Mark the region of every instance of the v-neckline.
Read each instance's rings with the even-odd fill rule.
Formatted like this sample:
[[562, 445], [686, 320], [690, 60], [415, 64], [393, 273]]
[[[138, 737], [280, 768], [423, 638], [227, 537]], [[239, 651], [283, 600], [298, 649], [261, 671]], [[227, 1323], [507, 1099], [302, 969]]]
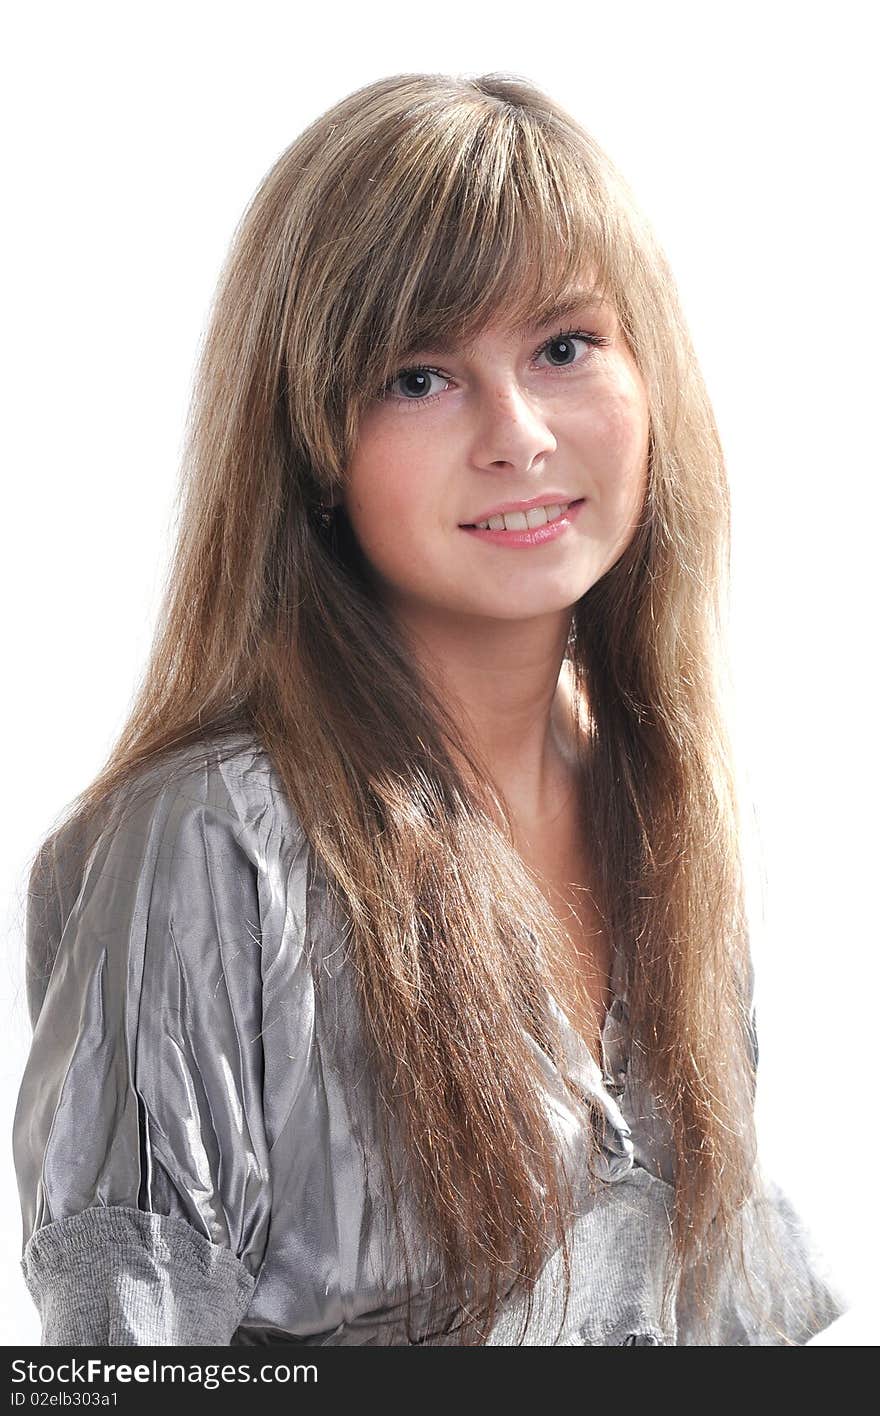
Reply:
[[[626, 978], [626, 961], [621, 950], [612, 943], [612, 955], [610, 975], [610, 998], [600, 1030], [601, 1063], [597, 1063], [585, 1040], [559, 999], [558, 992], [544, 964], [545, 987], [547, 994], [564, 1023], [566, 1029], [579, 1047], [583, 1048], [600, 1069], [604, 1082], [614, 1081], [610, 1054], [612, 1050], [610, 1034], [614, 1028], [624, 1024], [628, 1016], [628, 1000]], [[535, 946], [537, 941], [534, 931], [530, 930], [530, 935]], [[615, 1090], [621, 1089], [617, 1083]]]

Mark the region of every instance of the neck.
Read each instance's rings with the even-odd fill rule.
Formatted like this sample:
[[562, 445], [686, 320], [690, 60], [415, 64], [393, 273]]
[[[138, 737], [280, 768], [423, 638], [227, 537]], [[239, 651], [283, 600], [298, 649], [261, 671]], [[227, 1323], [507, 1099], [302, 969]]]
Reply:
[[423, 671], [439, 691], [470, 746], [479, 754], [514, 821], [532, 830], [559, 813], [561, 796], [570, 789], [574, 756], [571, 684], [563, 666], [570, 616], [567, 611], [523, 621], [480, 620], [476, 618], [407, 616], [402, 626]]

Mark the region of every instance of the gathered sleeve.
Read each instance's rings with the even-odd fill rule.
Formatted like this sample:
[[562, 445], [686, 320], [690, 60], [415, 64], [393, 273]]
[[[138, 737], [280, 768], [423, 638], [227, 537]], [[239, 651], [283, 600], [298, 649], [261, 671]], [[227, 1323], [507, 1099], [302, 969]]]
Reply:
[[[756, 1192], [746, 1207], [743, 1234], [743, 1254], [752, 1285], [745, 1284], [737, 1266], [727, 1265], [717, 1287], [706, 1327], [695, 1301], [695, 1284], [702, 1271], [699, 1260], [684, 1274], [677, 1298], [678, 1345], [805, 1345], [850, 1309], [851, 1300], [832, 1273], [826, 1256], [786, 1190], [758, 1165]], [[759, 1055], [754, 966], [749, 954], [746, 998], [747, 1036], [752, 1055], [756, 1088]]]
[[153, 1345], [228, 1344], [249, 1306], [267, 1243], [271, 1206], [269, 1158], [262, 1106], [263, 1065], [260, 907], [256, 860], [238, 821], [215, 778], [196, 772], [181, 783], [164, 782], [112, 814], [79, 867], [72, 864], [73, 843], [61, 833], [39, 857], [29, 880], [26, 946], [29, 1002], [33, 1035], [15, 1112], [13, 1148], [23, 1219], [22, 1271], [41, 1318], [43, 1345]]
[[771, 1177], [764, 1180], [761, 1195], [752, 1201], [748, 1210], [744, 1248], [751, 1279], [751, 1290], [744, 1284], [738, 1270], [727, 1270], [714, 1298], [707, 1331], [700, 1322], [693, 1294], [693, 1284], [700, 1266], [688, 1272], [680, 1289], [677, 1304], [678, 1345], [806, 1345], [850, 1308], [850, 1300], [836, 1281], [816, 1240], [784, 1189]]

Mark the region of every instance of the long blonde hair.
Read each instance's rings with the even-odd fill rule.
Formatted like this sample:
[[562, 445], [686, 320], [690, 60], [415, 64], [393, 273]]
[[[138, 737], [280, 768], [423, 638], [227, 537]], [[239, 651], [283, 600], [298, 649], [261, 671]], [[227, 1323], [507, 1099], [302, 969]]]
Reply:
[[[708, 1313], [719, 1265], [736, 1250], [742, 1207], [755, 1190], [754, 1073], [747, 1032], [748, 947], [734, 777], [723, 718], [729, 527], [728, 485], [716, 426], [666, 262], [625, 183], [596, 143], [569, 115], [524, 78], [493, 74], [476, 78], [401, 73], [364, 86], [317, 119], [282, 153], [260, 183], [233, 238], [205, 335], [188, 423], [178, 540], [153, 648], [130, 715], [102, 771], [71, 808], [80, 824], [145, 765], [203, 738], [254, 731], [271, 757], [349, 926], [368, 1047], [389, 1115], [394, 1115], [428, 1235], [442, 1256], [447, 1288], [468, 1316], [460, 1341], [483, 1342], [503, 1297], [531, 1289], [551, 1247], [561, 1244], [567, 1277], [573, 1177], [561, 1167], [534, 1051], [561, 1058], [540, 961], [565, 955], [561, 926], [519, 855], [487, 770], [418, 670], [370, 588], [367, 568], [341, 509], [329, 534], [315, 509], [344, 483], [362, 412], [411, 348], [446, 337], [466, 340], [490, 320], [536, 318], [589, 270], [615, 308], [646, 385], [650, 410], [649, 481], [644, 513], [627, 551], [573, 608], [569, 654], [583, 716], [582, 784], [591, 834], [595, 901], [627, 968], [633, 1054], [669, 1122], [676, 1158], [675, 1208], [666, 1300], [707, 1247], [701, 1294]], [[563, 1006], [579, 989], [575, 973], [557, 980]], [[390, 1134], [384, 1135], [390, 1195], [397, 1193]]]

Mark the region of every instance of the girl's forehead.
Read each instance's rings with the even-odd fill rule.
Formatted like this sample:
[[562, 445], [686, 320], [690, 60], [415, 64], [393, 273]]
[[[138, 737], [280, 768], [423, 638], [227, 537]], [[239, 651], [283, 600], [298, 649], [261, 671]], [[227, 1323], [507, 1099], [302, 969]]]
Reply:
[[474, 345], [484, 333], [497, 333], [516, 341], [527, 338], [540, 327], [568, 319], [575, 315], [586, 318], [613, 313], [613, 301], [594, 284], [584, 283], [567, 287], [562, 294], [553, 289], [525, 292], [496, 304], [493, 308], [479, 311], [463, 322], [436, 326], [432, 330], [425, 321], [420, 322], [419, 344], [428, 343], [441, 355], [465, 350]]

